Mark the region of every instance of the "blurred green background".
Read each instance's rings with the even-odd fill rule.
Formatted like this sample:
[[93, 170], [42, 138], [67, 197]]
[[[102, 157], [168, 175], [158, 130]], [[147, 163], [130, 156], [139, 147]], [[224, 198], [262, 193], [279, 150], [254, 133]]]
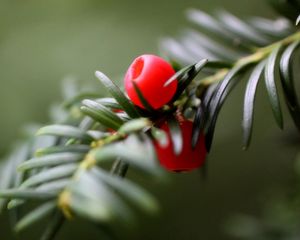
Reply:
[[[50, 1], [26, 0], [0, 0], [0, 71], [1, 75], [0, 100], [0, 155], [6, 154], [14, 140], [20, 136], [20, 129], [25, 123], [32, 122], [47, 123], [49, 105], [61, 99], [61, 80], [67, 76], [75, 76], [84, 85], [97, 84], [94, 74], [94, 70], [101, 70], [114, 79], [121, 79], [132, 59], [143, 53], [157, 53], [158, 38], [168, 35], [175, 36], [178, 31], [187, 25], [184, 15], [185, 10], [192, 7], [211, 12], [215, 9], [224, 8], [239, 16], [248, 16], [252, 14], [262, 16], [270, 16], [274, 14], [262, 0], [245, 1], [227, 0], [208, 0], [204, 1], [194, 0], [153, 0], [149, 1], [133, 0], [120, 1], [104, 0], [54, 0]], [[162, 205], [162, 214], [154, 219], [141, 217], [136, 239], [232, 239], [224, 234], [222, 227], [225, 220], [231, 215], [239, 212], [259, 214], [261, 204], [269, 201], [267, 192], [288, 186], [293, 179], [293, 160], [297, 149], [289, 143], [290, 135], [294, 131], [288, 119], [285, 132], [279, 131], [275, 126], [265, 94], [260, 92], [257, 103], [255, 128], [252, 147], [246, 152], [241, 150], [241, 133], [242, 91], [245, 85], [241, 84], [234, 92], [221, 113], [216, 133], [216, 139], [209, 159], [208, 180], [202, 181], [198, 173], [171, 175], [172, 183], [168, 186], [161, 186], [145, 183], [158, 197]], [[100, 239], [97, 230], [83, 222], [76, 221], [67, 224], [57, 239]], [[0, 217], [0, 240], [14, 239], [10, 232], [6, 215]], [[40, 232], [32, 229], [19, 239], [32, 239]]]

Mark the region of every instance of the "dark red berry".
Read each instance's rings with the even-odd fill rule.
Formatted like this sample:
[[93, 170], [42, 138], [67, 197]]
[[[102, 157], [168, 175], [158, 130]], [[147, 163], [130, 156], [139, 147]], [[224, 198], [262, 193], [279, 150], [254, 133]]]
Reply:
[[141, 55], [134, 60], [127, 71], [124, 81], [125, 85], [125, 89], [129, 97], [134, 104], [144, 109], [144, 107], [139, 98], [135, 90], [132, 82], [134, 81], [142, 93], [144, 97], [147, 101], [152, 107], [152, 108], [157, 109], [168, 103], [171, 100], [175, 93], [177, 88], [177, 79], [168, 85], [164, 86], [167, 80], [175, 74], [175, 72], [171, 65], [165, 60], [157, 56], [153, 55]]
[[183, 142], [183, 147], [182, 152], [178, 155], [175, 154], [173, 148], [173, 144], [171, 139], [170, 132], [168, 125], [165, 123], [159, 128], [166, 132], [168, 139], [168, 143], [166, 146], [162, 146], [157, 142], [154, 143], [158, 159], [161, 165], [170, 171], [188, 171], [199, 168], [204, 163], [206, 156], [207, 152], [205, 146], [204, 136], [205, 135], [201, 134], [200, 138], [195, 148], [193, 150], [191, 144], [192, 131], [193, 123], [187, 120], [182, 121], [184, 122], [180, 122], [180, 127], [182, 132]]

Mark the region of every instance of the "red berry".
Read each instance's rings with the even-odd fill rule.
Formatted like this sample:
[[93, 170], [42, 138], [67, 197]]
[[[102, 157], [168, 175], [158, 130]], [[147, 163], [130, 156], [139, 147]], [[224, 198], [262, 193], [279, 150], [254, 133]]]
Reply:
[[134, 81], [142, 93], [144, 97], [153, 108], [157, 109], [168, 103], [171, 100], [175, 93], [177, 88], [177, 80], [173, 81], [172, 83], [167, 86], [163, 86], [169, 78], [175, 74], [175, 72], [171, 65], [166, 61], [158, 56], [152, 55], [141, 55], [135, 59], [128, 69], [124, 79], [125, 85], [125, 89], [129, 97], [134, 104], [142, 108], [144, 108], [143, 104], [141, 103], [132, 83]]
[[180, 127], [182, 132], [183, 142], [183, 147], [182, 152], [178, 155], [174, 154], [173, 145], [171, 138], [169, 128], [166, 122], [159, 128], [166, 132], [168, 139], [168, 144], [164, 146], [159, 145], [157, 141], [154, 143], [158, 159], [161, 165], [170, 171], [189, 171], [200, 167], [204, 163], [206, 156], [207, 152], [205, 146], [204, 136], [205, 135], [201, 134], [200, 138], [195, 148], [193, 150], [191, 144], [192, 130], [193, 122], [186, 120], [182, 121], [184, 122], [180, 122]]

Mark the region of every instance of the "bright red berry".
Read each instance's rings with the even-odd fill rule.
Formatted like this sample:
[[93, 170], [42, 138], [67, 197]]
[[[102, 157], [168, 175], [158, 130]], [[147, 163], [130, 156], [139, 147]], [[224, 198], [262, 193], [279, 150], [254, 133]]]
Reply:
[[170, 171], [188, 171], [199, 168], [204, 162], [206, 157], [207, 152], [205, 146], [204, 136], [205, 135], [201, 134], [200, 138], [195, 148], [193, 150], [191, 144], [192, 131], [193, 123], [187, 120], [182, 121], [184, 122], [180, 122], [180, 127], [182, 132], [183, 142], [183, 147], [182, 152], [178, 155], [175, 154], [173, 148], [173, 144], [171, 139], [170, 132], [168, 125], [165, 123], [159, 128], [166, 132], [168, 139], [168, 143], [166, 146], [162, 146], [155, 142], [155, 147], [158, 159], [161, 165]]
[[153, 55], [141, 55], [135, 59], [128, 69], [124, 79], [125, 85], [125, 89], [129, 97], [134, 104], [142, 108], [144, 108], [136, 92], [132, 83], [134, 81], [142, 93], [144, 97], [153, 108], [157, 109], [168, 103], [171, 100], [175, 93], [177, 88], [177, 79], [168, 85], [164, 86], [167, 80], [175, 74], [175, 72], [171, 65], [165, 60], [157, 56]]

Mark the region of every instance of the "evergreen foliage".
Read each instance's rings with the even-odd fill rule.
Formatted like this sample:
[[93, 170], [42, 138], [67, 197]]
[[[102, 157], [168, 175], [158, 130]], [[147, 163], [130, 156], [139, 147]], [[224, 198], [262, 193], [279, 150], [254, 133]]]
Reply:
[[[244, 138], [243, 143], [245, 148], [249, 147], [253, 126], [255, 99], [258, 83], [263, 80], [275, 121], [280, 129], [284, 124], [281, 108], [282, 102], [277, 91], [282, 91], [291, 116], [297, 129], [300, 130], [300, 107], [295, 88], [293, 72], [293, 59], [300, 42], [300, 34], [294, 25], [300, 8], [300, 1], [290, 0], [279, 6], [272, 2], [283, 16], [275, 20], [258, 17], [242, 20], [225, 11], [219, 11], [213, 17], [199, 10], [192, 9], [187, 12], [188, 19], [195, 25], [194, 29], [184, 30], [179, 39], [167, 38], [161, 42], [161, 49], [178, 71], [165, 85], [175, 80], [179, 81], [178, 89], [170, 104], [157, 111], [153, 110], [136, 86], [136, 90], [145, 109], [135, 107], [118, 86], [104, 74], [97, 71], [96, 76], [111, 96], [103, 98], [96, 93], [90, 92], [77, 95], [72, 94], [57, 111], [53, 120], [53, 125], [42, 127], [24, 143], [17, 145], [12, 153], [0, 167], [0, 208], [6, 207], [18, 216], [14, 228], [19, 232], [46, 217], [50, 216], [50, 220], [41, 239], [46, 240], [53, 239], [61, 226], [63, 221], [78, 216], [85, 218], [89, 221], [109, 225], [114, 222], [122, 229], [126, 230], [134, 225], [135, 217], [129, 205], [133, 204], [149, 215], [158, 212], [158, 205], [155, 199], [147, 190], [128, 179], [124, 178], [129, 168], [151, 179], [164, 179], [165, 175], [156, 158], [153, 145], [153, 139], [163, 143], [166, 136], [157, 126], [160, 121], [166, 120], [173, 124], [175, 118], [181, 115], [194, 121], [191, 147], [196, 145], [201, 132], [205, 133], [207, 150], [211, 150], [215, 128], [219, 114], [229, 94], [241, 80], [247, 81], [244, 100], [243, 119]], [[170, 128], [175, 151], [178, 155], [182, 149], [182, 141], [178, 126], [170, 123]], [[28, 211], [25, 215], [19, 216], [20, 210], [31, 201], [37, 202], [36, 206]]]

